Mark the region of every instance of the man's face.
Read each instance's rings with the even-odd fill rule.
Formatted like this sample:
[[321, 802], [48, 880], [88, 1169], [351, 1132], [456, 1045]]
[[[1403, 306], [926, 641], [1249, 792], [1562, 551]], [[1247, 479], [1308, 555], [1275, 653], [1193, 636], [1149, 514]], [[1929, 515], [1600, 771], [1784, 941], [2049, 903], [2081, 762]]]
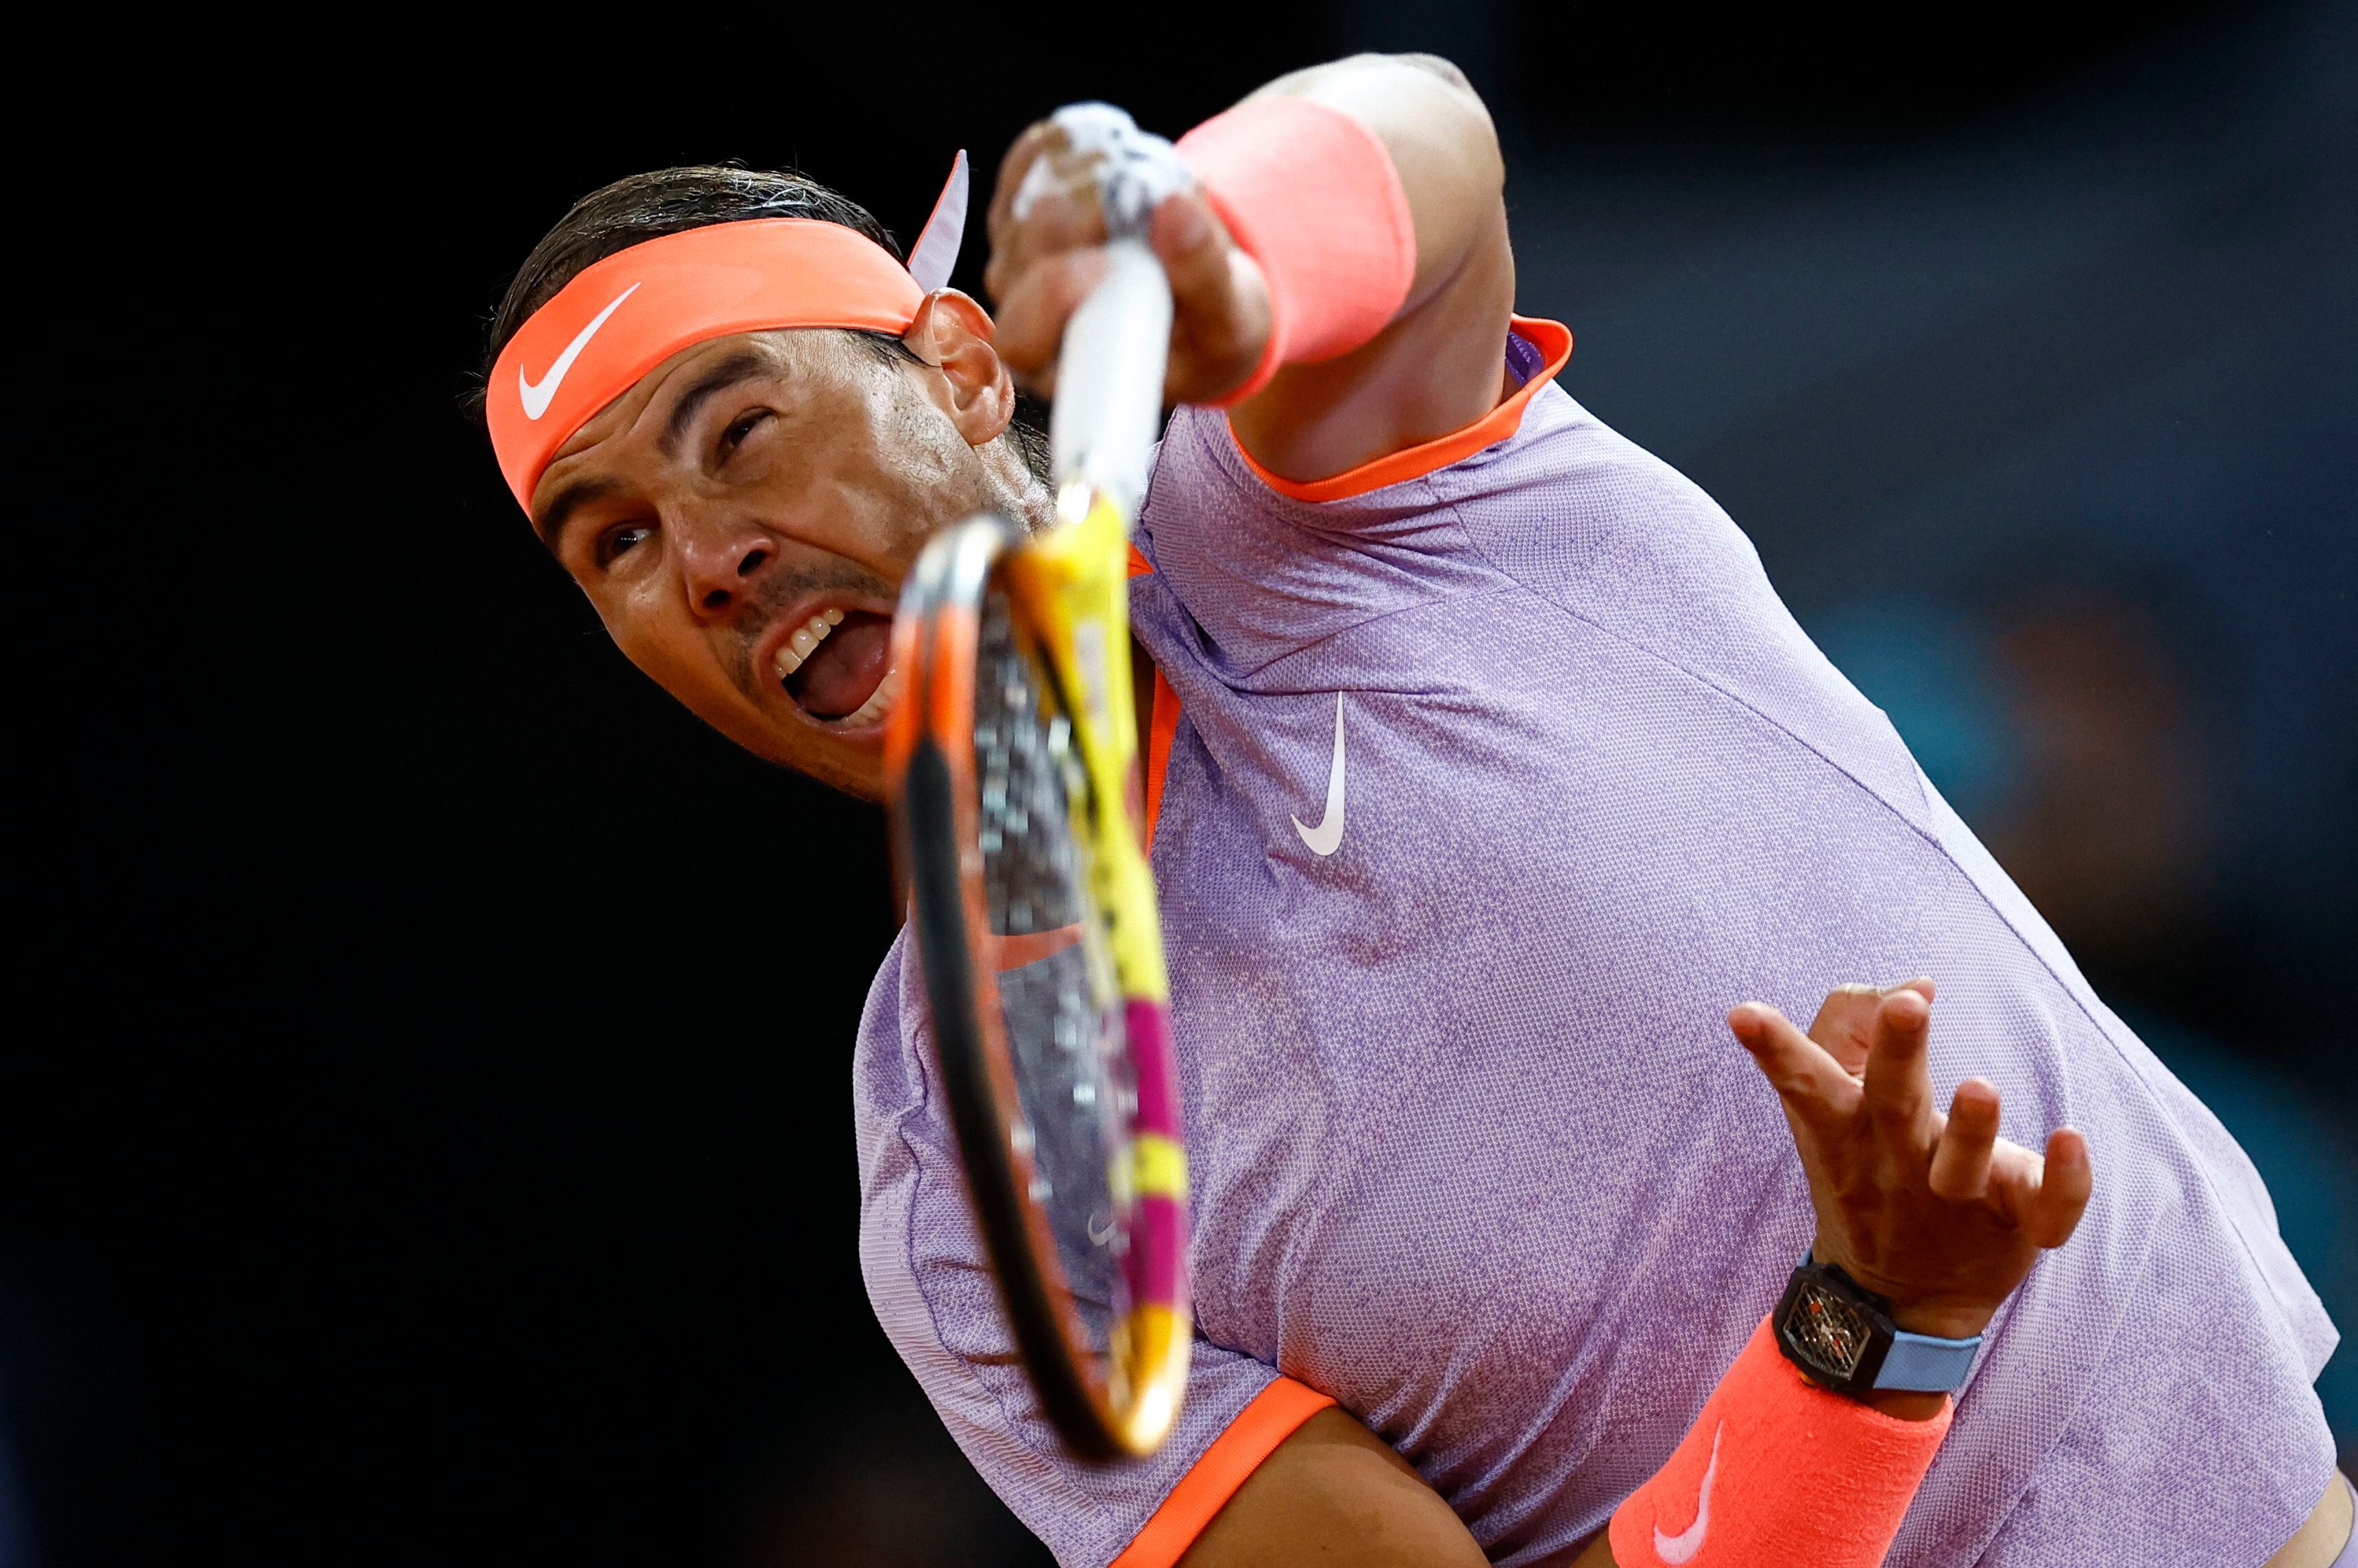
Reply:
[[756, 753], [871, 799], [881, 796], [882, 728], [902, 681], [889, 668], [891, 619], [903, 577], [934, 530], [981, 509], [1019, 516], [1036, 505], [1019, 461], [996, 437], [1007, 418], [973, 383], [974, 344], [945, 365], [890, 363], [848, 334], [821, 329], [732, 335], [687, 349], [645, 376], [566, 442], [534, 490], [531, 511], [545, 541], [590, 597], [616, 643], [633, 662], [711, 725]]

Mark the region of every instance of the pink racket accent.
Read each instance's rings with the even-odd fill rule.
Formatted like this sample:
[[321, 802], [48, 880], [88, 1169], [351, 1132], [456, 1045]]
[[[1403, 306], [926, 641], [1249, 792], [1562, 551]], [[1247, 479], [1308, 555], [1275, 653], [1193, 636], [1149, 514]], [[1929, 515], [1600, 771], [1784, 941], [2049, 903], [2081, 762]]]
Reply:
[[1163, 1004], [1141, 998], [1131, 998], [1125, 1000], [1125, 1023], [1138, 1099], [1135, 1130], [1181, 1140], [1180, 1097]]
[[[1185, 1258], [1187, 1213], [1184, 1196], [1144, 1192], [1136, 1198], [1124, 1270], [1133, 1306], [1156, 1305], [1184, 1312], [1186, 1301]], [[1143, 998], [1130, 998], [1125, 1001], [1125, 1024], [1138, 1100], [1133, 1134], [1158, 1136], [1182, 1144], [1180, 1096], [1163, 1006]]]
[[1184, 1204], [1161, 1194], [1141, 1195], [1131, 1219], [1129, 1250], [1125, 1260], [1125, 1275], [1133, 1305], [1159, 1305], [1179, 1310], [1186, 1301], [1184, 1259], [1186, 1224]]

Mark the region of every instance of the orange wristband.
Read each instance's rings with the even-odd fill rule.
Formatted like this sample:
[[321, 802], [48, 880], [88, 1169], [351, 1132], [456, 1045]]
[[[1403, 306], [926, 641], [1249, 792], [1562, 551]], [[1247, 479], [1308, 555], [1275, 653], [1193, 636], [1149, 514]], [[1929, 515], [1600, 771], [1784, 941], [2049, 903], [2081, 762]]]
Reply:
[[1237, 243], [1256, 260], [1267, 279], [1273, 318], [1271, 342], [1249, 378], [1217, 404], [1229, 406], [1262, 389], [1282, 364], [1329, 360], [1367, 343], [1388, 325], [1406, 299], [1416, 271], [1416, 237], [1407, 198], [1389, 154], [1376, 133], [1347, 114], [1299, 97], [1271, 97], [1239, 105], [1195, 127], [1176, 147]]
[[1781, 1355], [1765, 1318], [1703, 1408], [1693, 1428], [1667, 1463], [1615, 1511], [1608, 1532], [1615, 1561], [1626, 1568], [1873, 1568], [1881, 1563], [1952, 1420], [1952, 1403], [1930, 1421], [1907, 1422], [1815, 1386]]

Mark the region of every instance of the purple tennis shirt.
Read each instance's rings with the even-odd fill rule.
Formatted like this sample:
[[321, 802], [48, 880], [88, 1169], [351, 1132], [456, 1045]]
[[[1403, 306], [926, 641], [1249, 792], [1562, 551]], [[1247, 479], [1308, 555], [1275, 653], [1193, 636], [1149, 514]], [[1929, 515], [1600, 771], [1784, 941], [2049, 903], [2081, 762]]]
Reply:
[[[921, 987], [904, 931], [873, 984], [854, 1060], [863, 1269], [878, 1316], [968, 1456], [1065, 1565], [1111, 1563], [1249, 1402], [1282, 1374], [1333, 1397], [1413, 1464], [1498, 1563], [1531, 1563], [1592, 1533], [1669, 1454], [1781, 1286], [1813, 1231], [1803, 1176], [1776, 1098], [1724, 1023], [1734, 1002], [1765, 999], [1804, 1022], [1836, 983], [1933, 976], [1932, 1073], [1941, 1101], [1974, 1073], [1999, 1086], [2006, 1136], [2034, 1148], [2065, 1121], [2086, 1130], [2098, 1182], [2084, 1224], [2002, 1310], [1888, 1561], [1896, 1564], [2263, 1563], [2324, 1491], [2334, 1450], [2311, 1385], [2338, 1336], [2282, 1242], [2263, 1182], [2226, 1131], [2093, 992], [2055, 935], [1925, 777], [1891, 726], [1827, 661], [1782, 607], [1747, 539], [1700, 489], [1545, 384], [1509, 437], [1443, 468], [1337, 501], [1281, 495], [1242, 460], [1219, 413], [1181, 409], [1160, 450], [1140, 543], [1157, 570], [1132, 584], [1136, 630], [1182, 701], [1154, 843], [1192, 1166], [1196, 1343], [1190, 1397], [1168, 1446], [1147, 1462], [1096, 1468], [1068, 1460], [1036, 1411], [1000, 1319], [936, 1087]], [[1509, 358], [1529, 378], [1539, 356], [1518, 336]]]

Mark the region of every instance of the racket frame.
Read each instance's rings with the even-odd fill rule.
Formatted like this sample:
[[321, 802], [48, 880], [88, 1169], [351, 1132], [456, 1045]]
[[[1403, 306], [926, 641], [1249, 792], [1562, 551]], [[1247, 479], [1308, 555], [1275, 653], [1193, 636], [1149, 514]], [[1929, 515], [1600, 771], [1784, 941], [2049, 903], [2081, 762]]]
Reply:
[[[1184, 1393], [1191, 1333], [1184, 1270], [1186, 1167], [1166, 1019], [1168, 990], [1151, 871], [1141, 845], [1137, 726], [1131, 702], [1126, 510], [1111, 497], [1076, 482], [1059, 498], [1059, 524], [1028, 539], [999, 517], [974, 517], [930, 541], [907, 581], [894, 627], [894, 663], [907, 681], [886, 741], [896, 841], [933, 1020], [936, 1054], [978, 1222], [1015, 1344], [1048, 1420], [1076, 1455], [1098, 1461], [1147, 1454], [1162, 1444]], [[1035, 1173], [1000, 1005], [983, 874], [972, 730], [984, 596], [996, 585], [1006, 593], [1017, 639], [1068, 723], [1085, 783], [1066, 798], [1083, 881], [1104, 931], [1084, 935], [1097, 995], [1120, 1003], [1138, 1105], [1107, 1175], [1118, 1205], [1130, 1215], [1127, 1309], [1114, 1320], [1104, 1373], [1086, 1346], [1045, 1211], [1033, 1197]]]

